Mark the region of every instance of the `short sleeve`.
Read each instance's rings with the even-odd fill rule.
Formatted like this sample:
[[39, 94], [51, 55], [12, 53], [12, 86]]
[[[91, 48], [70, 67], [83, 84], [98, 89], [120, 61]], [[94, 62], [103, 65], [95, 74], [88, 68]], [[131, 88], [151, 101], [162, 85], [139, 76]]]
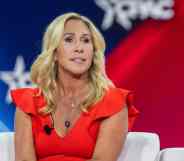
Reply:
[[107, 91], [107, 93], [103, 101], [103, 103], [99, 104], [99, 105], [98, 109], [96, 109], [94, 117], [95, 121], [97, 119], [101, 119], [112, 116], [113, 115], [121, 111], [123, 108], [128, 107], [128, 128], [130, 131], [132, 127], [135, 121], [135, 120], [139, 114], [139, 112], [135, 107], [133, 104], [133, 98], [134, 94], [131, 92], [127, 90], [118, 88], [112, 88], [114, 89], [109, 89], [109, 91]]
[[12, 101], [15, 105], [16, 107], [21, 109], [24, 112], [28, 114], [34, 115], [38, 114], [37, 113], [35, 106], [34, 101], [35, 90], [32, 88], [18, 88], [20, 89], [15, 89], [10, 91], [11, 96], [12, 100]]

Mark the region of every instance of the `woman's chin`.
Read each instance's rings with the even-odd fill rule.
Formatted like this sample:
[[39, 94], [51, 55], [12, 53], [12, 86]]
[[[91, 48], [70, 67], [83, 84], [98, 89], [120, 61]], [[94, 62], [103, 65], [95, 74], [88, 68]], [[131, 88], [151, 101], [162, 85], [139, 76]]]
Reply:
[[70, 70], [69, 73], [73, 76], [77, 78], [81, 78], [79, 77], [86, 75], [88, 72], [88, 70], [80, 70], [82, 69], [78, 70], [74, 69], [76, 70]]
[[73, 77], [80, 78], [82, 76], [88, 75], [88, 73], [90, 66], [76, 66], [72, 64], [71, 66], [71, 64], [66, 66], [61, 66], [59, 70], [60, 70], [61, 75], [66, 75], [64, 74], [69, 75], [71, 75]]

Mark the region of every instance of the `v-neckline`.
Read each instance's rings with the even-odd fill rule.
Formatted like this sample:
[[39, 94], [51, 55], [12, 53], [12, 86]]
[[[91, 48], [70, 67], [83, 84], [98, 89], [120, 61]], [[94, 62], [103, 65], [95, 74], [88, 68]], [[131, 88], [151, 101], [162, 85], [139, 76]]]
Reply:
[[[64, 136], [59, 133], [55, 127], [53, 127], [53, 130], [56, 136], [60, 139], [65, 139], [70, 136], [77, 127], [82, 118], [83, 118], [84, 112], [81, 112], [81, 113], [77, 119], [76, 120], [72, 127], [69, 129], [68, 130], [64, 135]], [[52, 125], [52, 118], [50, 117], [52, 117], [50, 114], [49, 120], [51, 123]], [[63, 131], [63, 129], [60, 130]]]
[[[96, 105], [97, 106], [103, 101], [100, 101], [98, 102], [89, 106], [92, 106], [90, 107], [88, 112], [86, 113], [82, 111], [77, 119], [73, 125], [63, 137], [60, 133], [59, 135], [59, 133], [55, 127], [53, 127], [54, 134], [58, 137], [58, 138], [63, 140], [68, 138], [79, 125], [79, 124], [84, 116], [85, 115], [91, 115], [88, 113], [90, 113], [96, 109]], [[52, 119], [50, 115], [49, 120], [49, 121], [52, 125]], [[104, 98], [106, 95], [102, 98], [104, 99]]]
[[[90, 105], [92, 107], [90, 107], [88, 112], [86, 113], [82, 111], [81, 113], [75, 122], [73, 126], [69, 131], [68, 129], [68, 132], [63, 136], [60, 134], [59, 133], [56, 129], [57, 128], [53, 127], [53, 131], [54, 133], [58, 138], [63, 140], [68, 138], [78, 126], [84, 116], [85, 115], [87, 114], [88, 116], [88, 114], [96, 109], [96, 106], [100, 105], [98, 104], [102, 102], [104, 101], [102, 101], [107, 94], [107, 92], [103, 97], [103, 99], [94, 104]], [[50, 125], [52, 125], [52, 119], [50, 115], [48, 116], [50, 117], [48, 117]]]

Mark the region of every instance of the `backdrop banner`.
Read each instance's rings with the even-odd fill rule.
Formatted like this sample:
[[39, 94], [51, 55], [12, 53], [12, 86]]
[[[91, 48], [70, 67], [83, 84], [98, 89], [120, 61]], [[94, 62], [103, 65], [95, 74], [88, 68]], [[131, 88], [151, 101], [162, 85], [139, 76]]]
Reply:
[[77, 12], [90, 18], [100, 30], [104, 36], [107, 44], [106, 54], [106, 70], [108, 75], [118, 87], [124, 88], [135, 91], [135, 104], [141, 113], [136, 122], [133, 131], [153, 132], [159, 134], [162, 148], [177, 146], [184, 146], [184, 129], [182, 126], [184, 110], [183, 100], [184, 98], [184, 76], [183, 72], [184, 66], [184, 4], [182, 0], [90, 0], [86, 1], [80, 0], [75, 1], [61, 0], [45, 1], [44, 2], [34, 0], [30, 1], [19, 0], [18, 2], [8, 0], [1, 2], [0, 8], [0, 16], [1, 20], [0, 35], [0, 126], [0, 132], [7, 131], [13, 131], [14, 117], [15, 108], [11, 101], [9, 93], [10, 89], [32, 86], [29, 75], [30, 66], [40, 52], [43, 33], [50, 22], [56, 17], [67, 12]]

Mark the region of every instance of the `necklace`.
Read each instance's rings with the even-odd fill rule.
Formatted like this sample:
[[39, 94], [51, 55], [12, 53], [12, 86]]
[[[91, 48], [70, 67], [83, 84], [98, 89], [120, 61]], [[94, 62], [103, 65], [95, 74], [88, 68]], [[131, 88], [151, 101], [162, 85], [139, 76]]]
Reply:
[[81, 93], [79, 93], [81, 94], [77, 96], [80, 97], [82, 96], [80, 95], [85, 95], [82, 99], [81, 101], [76, 101], [80, 99], [77, 99], [73, 96], [71, 95], [67, 98], [69, 99], [65, 99], [68, 101], [64, 101], [64, 104], [67, 106], [69, 106], [70, 112], [69, 111], [67, 116], [66, 114], [64, 118], [63, 116], [63, 119], [64, 126], [66, 129], [70, 128], [73, 123], [73, 122], [75, 119], [73, 121], [72, 117], [75, 118], [73, 117], [79, 114], [79, 110], [81, 112], [79, 108], [82, 103], [88, 96], [88, 93], [87, 95], [84, 93], [88, 92], [89, 88], [89, 86]]
[[71, 115], [72, 117], [73, 111], [78, 110], [77, 107], [80, 105], [76, 105], [76, 103], [75, 99], [72, 98], [71, 102], [71, 106], [72, 110], [71, 109], [70, 117], [66, 119], [65, 118], [64, 125], [67, 129], [71, 126], [72, 122], [70, 121], [71, 117], [70, 119]]
[[68, 128], [70, 127], [71, 123], [69, 120], [67, 120], [63, 123], [65, 123], [65, 127]]
[[[71, 121], [67, 120], [65, 120], [64, 123], [65, 127], [68, 128], [71, 126]], [[74, 102], [71, 103], [72, 110], [72, 112], [75, 106]]]

